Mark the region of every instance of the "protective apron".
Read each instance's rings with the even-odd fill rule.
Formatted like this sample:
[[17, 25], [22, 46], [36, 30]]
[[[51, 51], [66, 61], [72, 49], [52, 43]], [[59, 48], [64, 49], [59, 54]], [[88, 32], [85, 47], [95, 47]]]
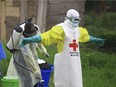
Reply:
[[[20, 47], [20, 50], [15, 51], [13, 54], [13, 56], [15, 60], [13, 62], [15, 66], [17, 72], [20, 82], [20, 87], [33, 87], [36, 83], [41, 82], [39, 81], [42, 79], [38, 79], [34, 76], [35, 71], [36, 73], [37, 71], [39, 76], [40, 74], [40, 78], [42, 78], [41, 76], [40, 69], [36, 61], [36, 57], [35, 56], [32, 52], [32, 50], [35, 50], [36, 48], [36, 43], [31, 43], [33, 44], [28, 44], [22, 47]], [[21, 41], [23, 37], [22, 35], [21, 38], [19, 42], [21, 42]]]
[[81, 62], [80, 57], [79, 46], [78, 39], [80, 35], [79, 33], [79, 29], [78, 28], [72, 29], [68, 28], [70, 27], [65, 26], [65, 23], [61, 23], [60, 25], [61, 25], [64, 31], [65, 35], [64, 47], [62, 52], [55, 55], [54, 68], [55, 66], [54, 75], [55, 87], [83, 87], [82, 82], [82, 77]]

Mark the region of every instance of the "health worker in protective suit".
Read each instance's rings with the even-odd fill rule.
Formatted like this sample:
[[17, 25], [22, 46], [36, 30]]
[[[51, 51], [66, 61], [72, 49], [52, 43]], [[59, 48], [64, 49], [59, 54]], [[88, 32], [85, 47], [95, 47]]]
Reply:
[[19, 45], [22, 47], [26, 45], [24, 44], [28, 45], [28, 43], [32, 43], [36, 42], [40, 43], [40, 42], [44, 44], [45, 45], [50, 45], [54, 43], [58, 43], [57, 44], [58, 53], [56, 55], [55, 53], [54, 68], [54, 77], [55, 87], [83, 87], [82, 80], [82, 72], [80, 56], [79, 46], [79, 42], [94, 42], [100, 45], [103, 45], [104, 43], [104, 39], [94, 37], [89, 35], [86, 29], [81, 27], [79, 27], [79, 24], [81, 19], [78, 12], [76, 10], [72, 9], [69, 9], [66, 14], [65, 21], [52, 27], [52, 29], [42, 34], [33, 36], [34, 37], [24, 38], [21, 44]]
[[41, 74], [40, 69], [37, 62], [38, 60], [38, 56], [36, 50], [36, 48], [39, 48], [44, 54], [48, 56], [47, 50], [45, 48], [41, 43], [37, 44], [39, 43], [31, 43], [26, 45], [22, 47], [19, 46], [19, 45], [25, 37], [26, 38], [30, 37], [36, 35], [37, 35], [41, 32], [39, 32], [39, 27], [36, 25], [30, 22], [27, 22], [23, 23], [14, 28], [14, 29], [11, 35], [10, 39], [7, 44], [7, 48], [8, 48], [11, 53], [12, 51], [12, 57], [8, 68], [7, 75], [8, 76], [17, 76], [19, 77], [20, 87], [38, 87], [38, 82], [39, 84], [40, 82], [41, 86], [39, 86], [39, 87], [43, 87], [42, 85], [41, 82], [42, 81], [42, 77]]

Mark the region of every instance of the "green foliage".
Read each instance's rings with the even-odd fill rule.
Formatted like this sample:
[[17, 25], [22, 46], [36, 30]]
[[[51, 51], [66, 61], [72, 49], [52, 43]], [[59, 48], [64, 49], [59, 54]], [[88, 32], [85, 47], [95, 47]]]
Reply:
[[[86, 15], [85, 18], [85, 26], [89, 32], [89, 34], [94, 36], [104, 38], [105, 40], [105, 44], [102, 48], [102, 50], [106, 51], [110, 53], [112, 52], [116, 52], [116, 45], [115, 47], [116, 41], [116, 37], [115, 39], [116, 35], [116, 32], [115, 34], [116, 30], [115, 28], [116, 20], [115, 22], [116, 17], [116, 13], [104, 13], [106, 14], [98, 15], [99, 16], [91, 15]], [[91, 45], [87, 45], [90, 46], [91, 48]]]
[[7, 70], [9, 62], [11, 55], [11, 54], [6, 48], [6, 46], [4, 42], [3, 45], [5, 52], [7, 56], [8, 57], [0, 61], [0, 65], [1, 69], [0, 67], [0, 72], [4, 75], [6, 75]]
[[87, 13], [92, 12], [100, 13], [101, 12], [105, 12], [103, 11], [108, 12], [115, 12], [116, 10], [115, 8], [116, 4], [115, 0], [84, 0], [86, 1], [85, 4], [85, 10]]
[[97, 28], [97, 29], [102, 28], [104, 28], [108, 30], [109, 29], [115, 29], [116, 20], [115, 22], [116, 17], [116, 13], [105, 13], [101, 15], [88, 15], [90, 14], [86, 15], [85, 16], [85, 24], [86, 28], [88, 26], [93, 26]]
[[116, 54], [109, 54], [98, 51], [94, 50], [96, 49], [87, 48], [87, 49], [84, 47], [85, 48], [81, 47], [81, 57], [82, 63], [83, 75], [84, 87], [94, 87], [92, 86], [97, 87], [115, 87], [116, 85], [115, 83], [116, 79], [116, 74], [115, 76], [116, 70], [115, 71], [116, 63], [115, 65], [116, 60]]

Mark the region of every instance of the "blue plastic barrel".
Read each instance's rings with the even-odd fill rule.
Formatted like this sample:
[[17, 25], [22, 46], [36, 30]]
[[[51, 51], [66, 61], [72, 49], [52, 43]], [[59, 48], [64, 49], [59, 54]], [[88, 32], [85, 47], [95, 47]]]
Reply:
[[2, 42], [0, 40], [0, 60], [3, 60], [1, 59], [6, 58], [6, 55], [4, 49], [2, 45]]
[[44, 87], [49, 87], [49, 82], [51, 74], [51, 72], [52, 72], [54, 68], [52, 64], [51, 66], [51, 69], [43, 70], [41, 70], [42, 78], [44, 81]]

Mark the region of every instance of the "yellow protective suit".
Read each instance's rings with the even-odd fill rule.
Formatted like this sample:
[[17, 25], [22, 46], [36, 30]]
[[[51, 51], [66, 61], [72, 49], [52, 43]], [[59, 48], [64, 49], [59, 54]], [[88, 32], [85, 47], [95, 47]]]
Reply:
[[[64, 44], [65, 34], [62, 28], [62, 26], [54, 26], [52, 29], [42, 34], [41, 33], [42, 39], [41, 43], [42, 42], [44, 45], [48, 46], [46, 45], [50, 45], [54, 43], [57, 43], [57, 46], [58, 52], [62, 52]], [[79, 41], [80, 42], [88, 42], [90, 39], [90, 37], [86, 29], [86, 28], [79, 27], [80, 34]]]

